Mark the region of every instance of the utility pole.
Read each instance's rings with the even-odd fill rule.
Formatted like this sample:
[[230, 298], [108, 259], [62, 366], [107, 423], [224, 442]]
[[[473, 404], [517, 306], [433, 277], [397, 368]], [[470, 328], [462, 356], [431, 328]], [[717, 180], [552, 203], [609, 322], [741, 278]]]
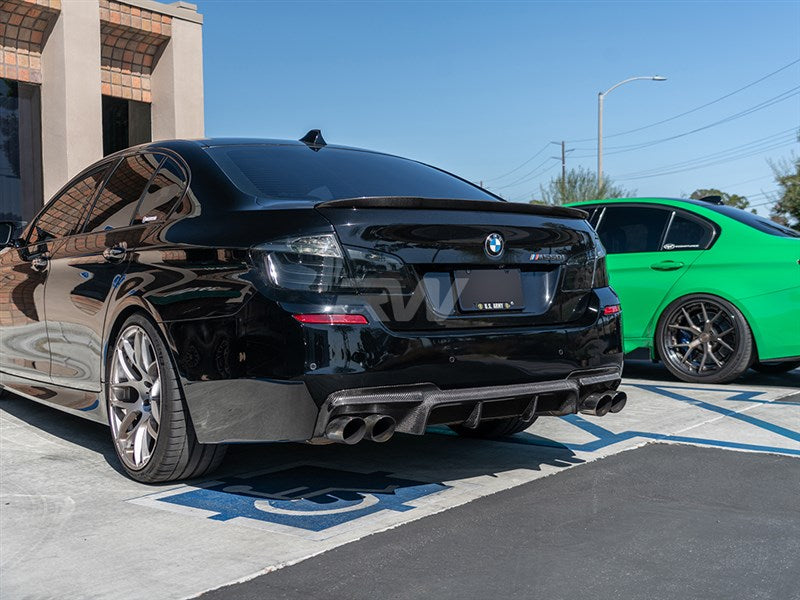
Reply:
[[[565, 194], [566, 188], [566, 154], [573, 151], [574, 149], [567, 150], [565, 146], [565, 141], [557, 142], [553, 141], [549, 143], [556, 145], [560, 145], [561, 149], [561, 153], [560, 157], [562, 170], [561, 171], [560, 187], [562, 198]], [[559, 157], [552, 156], [550, 157], [557, 160]]]

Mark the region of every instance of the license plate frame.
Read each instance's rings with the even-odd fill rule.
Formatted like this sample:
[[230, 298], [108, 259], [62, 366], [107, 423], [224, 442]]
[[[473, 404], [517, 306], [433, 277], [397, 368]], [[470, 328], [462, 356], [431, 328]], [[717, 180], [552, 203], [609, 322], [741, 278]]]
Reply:
[[525, 306], [522, 284], [522, 275], [520, 269], [467, 269], [454, 271], [454, 281], [459, 307], [462, 312], [474, 313], [479, 312], [504, 312], [524, 310]]

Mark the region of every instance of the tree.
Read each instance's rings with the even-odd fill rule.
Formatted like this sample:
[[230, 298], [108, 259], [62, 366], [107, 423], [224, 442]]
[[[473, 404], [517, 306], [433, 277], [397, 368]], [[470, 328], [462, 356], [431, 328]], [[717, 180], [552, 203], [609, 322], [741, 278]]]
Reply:
[[773, 207], [771, 213], [773, 220], [800, 230], [800, 156], [793, 156], [792, 158], [770, 164], [774, 173], [776, 182], [780, 188], [776, 203]]
[[714, 188], [707, 189], [703, 188], [694, 191], [690, 196], [691, 199], [700, 199], [707, 196], [720, 196], [724, 204], [738, 208], [745, 209], [749, 206], [749, 202], [746, 197], [735, 194], [726, 193]]
[[579, 167], [568, 170], [565, 179], [559, 176], [552, 179], [544, 186], [540, 186], [540, 194], [545, 204], [559, 205], [571, 202], [581, 202], [605, 198], [624, 197], [630, 197], [634, 193], [614, 184], [608, 177], [604, 176], [602, 185], [598, 187], [597, 176], [593, 171]]

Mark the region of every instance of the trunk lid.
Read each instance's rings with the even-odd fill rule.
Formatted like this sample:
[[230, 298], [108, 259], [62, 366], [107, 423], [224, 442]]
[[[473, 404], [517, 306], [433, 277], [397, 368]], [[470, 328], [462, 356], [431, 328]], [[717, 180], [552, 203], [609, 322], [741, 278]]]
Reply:
[[[406, 198], [358, 198], [321, 203], [315, 207], [333, 226], [346, 252], [360, 294], [364, 295], [389, 328], [397, 330], [441, 329], [458, 327], [517, 326], [564, 323], [579, 317], [585, 309], [594, 267], [594, 234], [586, 221], [584, 212], [576, 209], [488, 201]], [[572, 282], [577, 278], [584, 283], [576, 287]]]

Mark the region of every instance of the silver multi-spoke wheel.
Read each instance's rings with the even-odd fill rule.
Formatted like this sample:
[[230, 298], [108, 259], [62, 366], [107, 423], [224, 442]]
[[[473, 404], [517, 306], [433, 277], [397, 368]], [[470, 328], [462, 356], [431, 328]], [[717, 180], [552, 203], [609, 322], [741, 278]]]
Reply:
[[225, 455], [225, 445], [199, 444], [184, 402], [183, 390], [168, 346], [154, 322], [140, 313], [128, 317], [122, 324], [117, 335], [110, 343], [107, 367], [106, 393], [109, 423], [116, 451], [127, 474], [135, 480], [148, 483], [169, 481], [202, 476], [217, 467]]
[[124, 329], [117, 339], [112, 359], [109, 392], [109, 408], [112, 433], [120, 457], [130, 468], [140, 469], [147, 465], [152, 455], [158, 438], [162, 404], [162, 389], [161, 372], [153, 345], [147, 333], [139, 325], [131, 325]]
[[731, 381], [740, 375], [748, 368], [753, 356], [752, 335], [741, 312], [726, 300], [706, 294], [698, 294], [675, 301], [666, 308], [660, 320], [656, 339], [659, 355], [671, 372], [684, 381], [717, 383]]

